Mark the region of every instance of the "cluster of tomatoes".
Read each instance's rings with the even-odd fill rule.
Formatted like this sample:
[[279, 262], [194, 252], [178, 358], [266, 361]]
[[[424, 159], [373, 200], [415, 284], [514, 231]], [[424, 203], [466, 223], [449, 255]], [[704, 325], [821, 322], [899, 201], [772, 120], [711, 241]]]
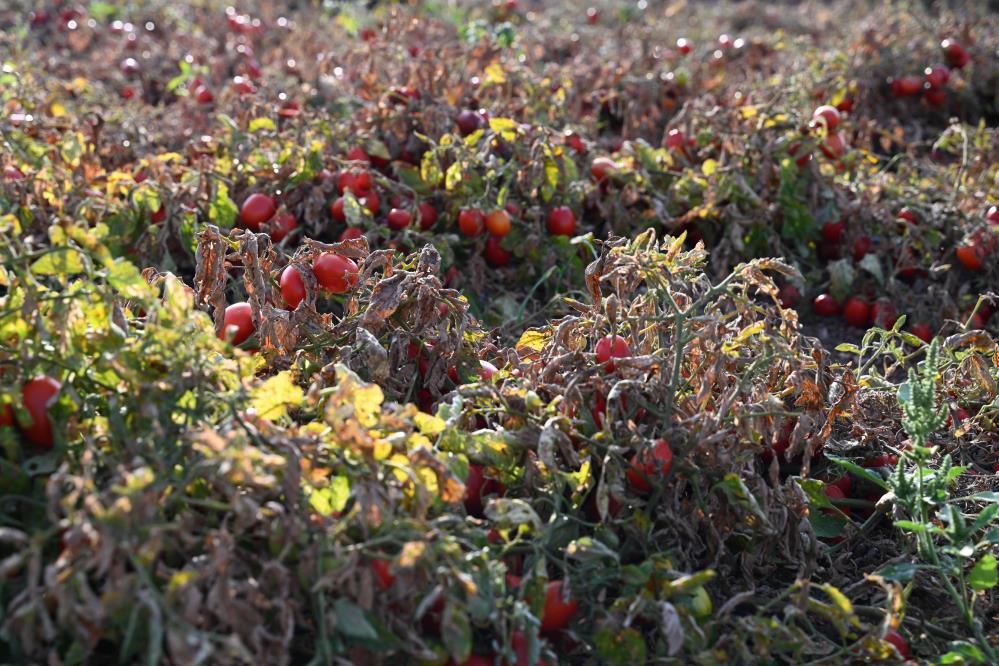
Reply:
[[922, 77], [917, 75], [909, 75], [889, 80], [889, 89], [891, 94], [897, 98], [915, 97], [921, 95], [924, 102], [930, 106], [938, 107], [943, 105], [946, 101], [946, 93], [945, 88], [950, 78], [951, 69], [961, 69], [971, 61], [971, 56], [957, 39], [948, 38], [943, 40], [940, 45], [947, 65], [939, 64], [926, 67]]

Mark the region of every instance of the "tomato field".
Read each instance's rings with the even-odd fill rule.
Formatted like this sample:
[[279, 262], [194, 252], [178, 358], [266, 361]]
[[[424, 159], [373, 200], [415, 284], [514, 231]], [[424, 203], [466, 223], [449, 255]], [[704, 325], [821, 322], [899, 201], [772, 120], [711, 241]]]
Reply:
[[0, 10], [0, 664], [112, 664], [999, 664], [999, 654], [999, 269], [999, 13], [986, 2], [538, 1], [283, 2], [7, 0]]

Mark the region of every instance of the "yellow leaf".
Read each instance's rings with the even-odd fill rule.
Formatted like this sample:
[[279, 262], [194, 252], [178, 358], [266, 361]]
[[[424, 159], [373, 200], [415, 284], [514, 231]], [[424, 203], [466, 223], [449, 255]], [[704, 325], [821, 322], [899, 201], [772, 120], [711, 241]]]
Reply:
[[536, 329], [529, 329], [523, 333], [515, 346], [519, 354], [523, 350], [537, 352], [542, 351], [550, 336], [550, 332], [544, 331], [540, 331]]
[[443, 432], [446, 426], [445, 421], [434, 415], [427, 414], [423, 412], [417, 412], [413, 418], [414, 423], [419, 431], [425, 435], [430, 436], [435, 436]]
[[486, 67], [484, 81], [484, 83], [489, 85], [506, 83], [507, 79], [505, 71], [499, 63], [495, 62]]
[[304, 401], [304, 391], [295, 384], [289, 371], [283, 371], [270, 378], [251, 392], [251, 404], [261, 418], [273, 420], [278, 419], [286, 415], [288, 406], [296, 407]]
[[717, 161], [709, 158], [703, 163], [701, 168], [702, 172], [705, 176], [710, 176], [715, 173], [719, 165]]
[[53, 102], [50, 106], [50, 114], [54, 117], [58, 118], [66, 116], [66, 111], [64, 106], [58, 102]]
[[744, 119], [750, 119], [758, 115], [759, 111], [758, 107], [750, 105], [751, 106], [744, 106], [740, 108], [740, 113]]
[[426, 542], [412, 541], [405, 543], [398, 557], [397, 562], [398, 566], [402, 568], [409, 568], [413, 567], [426, 551]]

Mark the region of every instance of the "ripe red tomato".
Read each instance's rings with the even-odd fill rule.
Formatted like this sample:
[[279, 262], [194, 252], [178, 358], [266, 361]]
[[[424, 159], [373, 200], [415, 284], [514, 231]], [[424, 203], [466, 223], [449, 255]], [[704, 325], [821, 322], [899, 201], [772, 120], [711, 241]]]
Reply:
[[358, 203], [362, 208], [367, 209], [372, 216], [376, 215], [380, 209], [380, 200], [377, 194], [373, 191], [367, 191], [364, 196], [358, 199]]
[[411, 219], [411, 213], [406, 210], [398, 208], [394, 208], [387, 214], [387, 222], [389, 227], [394, 230], [399, 231], [404, 229], [409, 226]]
[[8, 403], [0, 403], [0, 428], [11, 427], [14, 425], [15, 419], [13, 407]]
[[579, 601], [571, 597], [563, 600], [561, 579], [548, 582], [546, 589], [546, 593], [544, 606], [541, 619], [541, 630], [548, 632], [556, 631], [565, 627], [576, 613], [579, 605]]
[[[806, 152], [795, 160], [796, 165], [800, 168], [803, 168], [806, 164], [812, 160], [812, 152]], [[788, 155], [793, 158], [793, 157], [797, 156], [802, 147], [802, 142], [793, 142], [788, 147]]]
[[989, 223], [999, 225], [999, 207], [995, 206], [991, 206], [988, 210], [986, 214], [986, 219]]
[[[846, 495], [841, 488], [835, 485], [825, 485], [823, 488], [824, 494], [831, 500], [844, 499]], [[834, 510], [826, 508], [822, 510], [829, 515], [838, 515]], [[843, 513], [849, 515], [849, 508], [843, 508]]]
[[873, 248], [873, 242], [869, 236], [864, 235], [855, 240], [853, 248], [853, 257], [855, 261], [860, 261]]
[[150, 221], [154, 225], [162, 223], [166, 218], [166, 206], [160, 205], [158, 209], [151, 214]]
[[862, 463], [865, 468], [896, 467], [898, 463], [898, 457], [892, 454], [882, 454], [869, 458]]
[[943, 87], [949, 81], [950, 71], [945, 65], [937, 65], [925, 68], [924, 73], [927, 84], [931, 90], [937, 90]]
[[495, 374], [498, 370], [498, 368], [490, 362], [480, 359], [479, 364], [480, 368], [479, 375], [480, 380], [486, 382], [490, 382]]
[[797, 304], [801, 297], [800, 291], [793, 285], [788, 284], [783, 286], [779, 291], [778, 296], [781, 303], [784, 308], [792, 308]]
[[596, 8], [591, 6], [587, 8], [586, 13], [587, 22], [592, 25], [596, 24], [599, 20], [599, 12]]
[[590, 168], [591, 174], [594, 180], [598, 182], [602, 182], [611, 174], [615, 171], [620, 168], [619, 164], [609, 157], [601, 156], [593, 159]]
[[572, 210], [569, 207], [564, 206], [553, 209], [548, 215], [547, 224], [549, 232], [554, 235], [574, 236], [576, 231], [576, 219]]
[[586, 152], [586, 145], [582, 138], [574, 132], [567, 130], [564, 134], [567, 145], [578, 154], [582, 154]]
[[[360, 171], [355, 173], [354, 177], [352, 190], [356, 196], [362, 197], [372, 190], [374, 183], [372, 175], [369, 171]], [[350, 159], [349, 154], [348, 155], [348, 159]]]
[[345, 204], [345, 199], [341, 197], [333, 201], [330, 207], [331, 216], [337, 221], [342, 222], [346, 221]]
[[427, 230], [433, 227], [438, 218], [438, 213], [435, 207], [427, 202], [421, 202], [418, 206], [420, 225], [421, 230]]
[[356, 227], [346, 227], [339, 237], [339, 239], [341, 242], [346, 240], [355, 239], [363, 237], [364, 233], [360, 228]]
[[665, 476], [672, 467], [673, 454], [671, 448], [666, 440], [660, 439], [651, 447], [645, 448], [632, 457], [630, 466], [626, 472], [627, 479], [634, 489], [643, 493], [651, 492], [653, 487], [649, 480], [659, 475]]
[[252, 94], [257, 90], [253, 84], [248, 78], [237, 75], [232, 79], [232, 87], [234, 91], [241, 95], [247, 95]]
[[380, 588], [384, 591], [390, 590], [397, 577], [391, 573], [391, 560], [373, 559], [370, 563], [371, 568], [375, 575], [376, 581]]
[[820, 145], [821, 150], [829, 159], [836, 159], [842, 156], [847, 151], [847, 142], [841, 131], [828, 134]]
[[486, 260], [491, 266], [498, 267], [507, 266], [514, 256], [514, 253], [502, 247], [502, 239], [496, 236], [490, 235], [486, 242], [483, 254]]
[[918, 224], [918, 217], [915, 212], [907, 207], [903, 207], [903, 208], [899, 210], [896, 217], [909, 223], [914, 225]]
[[595, 348], [597, 364], [605, 366], [605, 372], [614, 372], [615, 366], [611, 359], [616, 358], [626, 358], [631, 356], [630, 346], [624, 337], [615, 335], [607, 335], [598, 341]]
[[956, 257], [963, 266], [970, 271], [977, 271], [981, 270], [985, 256], [985, 252], [983, 247], [973, 241], [969, 242], [956, 248]]
[[330, 252], [322, 254], [313, 261], [313, 270], [318, 282], [324, 289], [337, 294], [345, 293], [358, 281], [358, 268], [355, 262], [349, 258]]
[[477, 517], [482, 517], [485, 504], [484, 499], [492, 495], [503, 497], [506, 488], [498, 480], [485, 477], [483, 466], [472, 463], [469, 467], [468, 475], [465, 481], [465, 494], [463, 502], [468, 514]]
[[509, 233], [511, 226], [511, 222], [509, 214], [504, 209], [498, 209], [489, 213], [485, 219], [485, 225], [490, 234], [496, 237], [501, 238], [505, 236]]
[[821, 105], [813, 111], [812, 120], [818, 124], [824, 123], [828, 131], [833, 131], [838, 127], [841, 121], [841, 115], [839, 111], [836, 107], [829, 105]]
[[923, 99], [929, 106], [936, 107], [943, 106], [946, 102], [946, 93], [942, 90], [926, 89], [923, 93]]
[[[359, 162], [371, 163], [371, 157], [362, 147], [353, 147], [346, 155], [346, 160], [350, 161]], [[368, 187], [370, 187], [369, 183]]]
[[255, 330], [252, 314], [252, 308], [248, 302], [239, 302], [229, 306], [224, 310], [223, 325], [222, 330], [219, 335], [220, 339], [226, 340], [227, 336], [231, 336], [231, 344], [237, 346], [241, 344], [251, 336]]
[[870, 324], [886, 329], [891, 329], [899, 317], [896, 309], [892, 303], [886, 300], [878, 300], [870, 308]]
[[929, 324], [923, 323], [912, 326], [911, 333], [928, 344], [932, 341], [934, 334], [932, 327]]
[[22, 399], [24, 407], [32, 419], [30, 425], [21, 429], [22, 433], [26, 439], [40, 449], [51, 449], [54, 445], [54, 436], [51, 420], [48, 412], [50, 407], [55, 400], [61, 388], [61, 383], [50, 377], [42, 375], [30, 380], [22, 386]]
[[351, 171], [341, 171], [337, 177], [337, 187], [340, 193], [344, 193], [349, 190], [354, 192], [357, 188], [357, 175]]
[[898, 98], [918, 95], [922, 90], [922, 79], [917, 76], [906, 76], [890, 81], [890, 88], [892, 95]]
[[861, 298], [854, 296], [847, 300], [844, 306], [843, 313], [844, 320], [850, 325], [856, 327], [865, 327], [869, 321], [871, 313], [869, 304]]
[[668, 132], [666, 140], [666, 145], [670, 150], [683, 151], [686, 149], [686, 138], [683, 131], [677, 128], [673, 128]]
[[941, 43], [941, 48], [944, 52], [945, 58], [952, 67], [960, 69], [967, 65], [970, 61], [971, 57], [964, 48], [957, 40], [950, 39], [944, 39]]
[[679, 52], [684, 55], [691, 53], [693, 47], [691, 42], [684, 38], [679, 38], [676, 42], [676, 47]]
[[839, 313], [840, 309], [840, 305], [833, 296], [827, 293], [823, 293], [816, 297], [813, 302], [813, 308], [816, 313], [821, 316], [833, 316]]
[[885, 641], [893, 645], [903, 659], [911, 659], [911, 650], [908, 641], [898, 632], [894, 630], [888, 630], [883, 637]]
[[254, 193], [247, 197], [240, 210], [240, 222], [247, 228], [254, 231], [259, 231], [261, 225], [271, 219], [274, 215], [276, 211], [276, 203], [274, 199], [267, 195], [259, 193]]
[[271, 224], [271, 237], [274, 242], [280, 243], [297, 229], [297, 222], [293, 214], [289, 213], [284, 213], [277, 216]]
[[835, 222], [828, 222], [824, 224], [821, 231], [823, 239], [828, 242], [834, 243], [838, 243], [842, 237], [846, 225], [846, 221], [841, 219]]
[[201, 85], [196, 88], [194, 97], [198, 103], [204, 105], [211, 104], [214, 100], [214, 94], [207, 86]]
[[285, 268], [280, 277], [279, 284], [282, 296], [289, 310], [295, 310], [306, 296], [306, 294], [304, 282], [298, 270], [294, 267], [289, 265]]
[[477, 237], [482, 233], [485, 223], [485, 218], [482, 212], [477, 209], [464, 209], [460, 211], [458, 218], [458, 223], [461, 233], [470, 237]]
[[465, 109], [460, 112], [455, 119], [459, 132], [463, 136], [467, 136], [484, 127], [485, 123], [485, 119], [479, 112], [469, 109]]

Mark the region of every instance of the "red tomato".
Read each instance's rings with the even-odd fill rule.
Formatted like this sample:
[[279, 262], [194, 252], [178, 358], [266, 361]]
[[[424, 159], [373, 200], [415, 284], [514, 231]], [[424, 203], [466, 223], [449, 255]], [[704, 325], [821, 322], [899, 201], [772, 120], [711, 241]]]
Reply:
[[494, 267], [502, 267], [508, 265], [514, 256], [514, 253], [502, 247], [502, 242], [500, 238], [496, 236], [490, 235], [486, 242], [483, 254], [488, 264]]
[[364, 233], [360, 228], [356, 227], [346, 227], [339, 237], [339, 239], [341, 242], [346, 240], [355, 239], [363, 237]]
[[428, 202], [421, 202], [418, 206], [420, 225], [421, 230], [427, 230], [434, 226], [438, 218], [437, 210]]
[[13, 426], [15, 421], [14, 411], [10, 403], [2, 403], [0, 406], [0, 428], [9, 427]]
[[485, 225], [490, 234], [496, 237], [501, 238], [505, 236], [509, 233], [511, 226], [511, 222], [509, 214], [504, 209], [498, 209], [489, 213], [485, 219]]
[[480, 368], [479, 372], [479, 376], [482, 381], [488, 382], [492, 381], [493, 376], [498, 372], [498, 368], [490, 362], [480, 359], [479, 364]]
[[860, 261], [873, 248], [873, 242], [869, 236], [864, 235], [855, 240], [853, 248], [853, 257], [855, 261]]
[[985, 253], [984, 248], [972, 241], [967, 244], [959, 246], [956, 250], [956, 257], [963, 266], [970, 271], [977, 271], [981, 270]]
[[601, 156], [593, 159], [591, 163], [590, 169], [593, 179], [598, 182], [602, 182], [611, 174], [621, 167], [616, 161], [608, 157]]
[[42, 375], [34, 378], [25, 383], [22, 388], [22, 398], [23, 404], [31, 419], [30, 425], [21, 429], [25, 438], [37, 447], [43, 449], [51, 449], [54, 445], [54, 437], [51, 420], [48, 413], [49, 409], [56, 398], [61, 388], [61, 383], [50, 377]]
[[357, 175], [351, 171], [341, 171], [337, 178], [337, 185], [338, 189], [342, 194], [349, 190], [354, 192], [357, 188]]
[[677, 128], [673, 128], [668, 132], [666, 140], [666, 145], [670, 150], [683, 151], [686, 149], [686, 138], [683, 131]]
[[214, 94], [208, 86], [201, 85], [196, 88], [194, 96], [196, 100], [199, 104], [206, 105], [211, 104], [214, 100]]
[[591, 6], [587, 8], [586, 13], [587, 22], [592, 25], [596, 24], [599, 20], [599, 12], [596, 8]]
[[394, 230], [399, 231], [404, 229], [409, 226], [411, 219], [411, 213], [406, 210], [398, 208], [394, 208], [387, 214], [387, 222], [389, 227]]
[[870, 307], [870, 324], [886, 329], [891, 329], [899, 317], [894, 306], [888, 300], [879, 300]]
[[474, 463], [469, 465], [468, 475], [465, 481], [465, 496], [463, 501], [467, 512], [472, 516], [481, 517], [485, 506], [484, 499], [491, 495], [502, 496], [505, 492], [505, 488], [502, 483], [494, 479], [485, 477], [483, 466]]
[[330, 210], [333, 219], [340, 222], [346, 221], [345, 204], [345, 199], [341, 197], [336, 199], [331, 205]]
[[[360, 162], [371, 163], [371, 157], [362, 147], [353, 147], [346, 155], [346, 160]], [[371, 186], [369, 180], [368, 189]]]
[[943, 87], [949, 81], [950, 71], [945, 65], [937, 65], [925, 68], [924, 73], [927, 84], [931, 90], [937, 90]]
[[582, 138], [577, 134], [567, 130], [565, 134], [565, 139], [568, 146], [574, 150], [578, 154], [582, 154], [586, 152], [586, 146]]
[[261, 225], [271, 219], [276, 211], [276, 204], [274, 199], [267, 195], [259, 193], [253, 193], [245, 199], [241, 208], [239, 217], [241, 222], [245, 227], [254, 231], [258, 231]]
[[829, 159], [836, 159], [842, 156], [847, 151], [847, 142], [842, 132], [836, 132], [828, 134], [820, 145], [821, 150]]
[[362, 208], [367, 209], [372, 216], [377, 215], [380, 208], [380, 201], [376, 192], [369, 191], [357, 201]]
[[[353, 188], [352, 190], [356, 196], [364, 196], [367, 192], [371, 191], [374, 186], [373, 177], [369, 171], [360, 171], [355, 174], [354, 179]], [[349, 154], [347, 159], [350, 159]]]
[[241, 95], [246, 95], [254, 93], [256, 89], [252, 82], [248, 79], [242, 76], [236, 75], [232, 81], [232, 87], [234, 91]]
[[840, 220], [838, 221], [825, 223], [822, 228], [822, 236], [825, 241], [833, 243], [839, 242], [845, 229], [846, 224], [845, 220]]
[[666, 440], [660, 439], [655, 442], [654, 446], [644, 449], [633, 456], [626, 475], [633, 488], [640, 492], [647, 493], [652, 491], [652, 485], [648, 479], [661, 475], [665, 476], [672, 467], [673, 454], [671, 448]]
[[609, 335], [600, 339], [597, 343], [595, 348], [597, 364], [605, 366], [605, 372], [614, 372], [615, 366], [611, 359], [616, 358], [626, 358], [631, 356], [630, 346], [624, 337], [615, 335]]
[[898, 462], [898, 457], [892, 454], [882, 454], [868, 459], [863, 462], [863, 466], [866, 468], [893, 467], [897, 466]]
[[844, 474], [844, 475], [833, 481], [828, 485], [837, 488], [842, 494], [842, 497], [848, 497], [852, 490], [853, 484], [852, 479], [849, 474]]
[[691, 42], [684, 38], [679, 38], [676, 42], [676, 47], [679, 52], [684, 55], [691, 53], [693, 47]]
[[896, 97], [906, 97], [918, 95], [922, 90], [922, 79], [917, 76], [905, 76], [890, 81], [890, 87], [892, 95]]
[[816, 297], [813, 302], [813, 308], [816, 313], [821, 316], [833, 316], [839, 313], [840, 309], [840, 305], [833, 296], [827, 293], [823, 293]]
[[554, 235], [574, 236], [576, 231], [576, 219], [572, 210], [569, 207], [564, 206], [553, 209], [548, 215], [547, 224], [549, 232]]
[[986, 214], [986, 219], [989, 223], [999, 225], [999, 207], [995, 206], [991, 206], [988, 210]]
[[231, 335], [231, 344], [237, 346], [241, 344], [251, 336], [255, 330], [252, 314], [252, 308], [248, 302], [239, 302], [229, 306], [224, 310], [223, 327], [219, 337], [224, 340]]
[[923, 100], [929, 105], [935, 107], [943, 106], [946, 102], [946, 94], [944, 90], [926, 89], [923, 93]]
[[556, 631], [565, 627], [576, 613], [579, 604], [578, 600], [572, 598], [562, 599], [562, 580], [554, 580], [547, 583], [545, 601], [541, 619], [541, 630], [547, 632]]
[[161, 205], [158, 209], [151, 214], [150, 221], [153, 225], [162, 223], [166, 218], [166, 210], [165, 206]]
[[467, 136], [484, 127], [486, 123], [484, 118], [479, 112], [469, 109], [465, 109], [460, 112], [455, 119], [459, 132], [463, 136]]
[[911, 327], [911, 333], [928, 344], [932, 341], [934, 334], [932, 327], [924, 322]]
[[898, 632], [894, 630], [888, 630], [883, 637], [885, 641], [893, 645], [901, 657], [907, 659], [911, 658], [911, 650], [908, 641]]
[[953, 67], [958, 69], [962, 68], [970, 62], [971, 57], [960, 43], [953, 39], [944, 39], [941, 43], [941, 47], [948, 63]]
[[279, 243], [292, 233], [297, 229], [297, 222], [294, 216], [290, 213], [283, 213], [275, 218], [271, 225], [271, 237], [273, 241]]
[[[799, 168], [803, 168], [806, 164], [812, 160], [812, 156], [811, 152], [806, 152], [795, 160], [796, 164]], [[791, 157], [795, 157], [802, 148], [802, 142], [793, 142], [788, 147], [788, 155]]]
[[850, 298], [845, 304], [843, 310], [843, 316], [845, 321], [850, 325], [856, 327], [865, 327], [870, 319], [870, 306], [867, 302], [860, 298], [855, 296]]
[[482, 233], [485, 223], [485, 219], [483, 213], [477, 209], [464, 209], [460, 211], [458, 218], [458, 223], [461, 233], [470, 237], [477, 237]]
[[822, 105], [815, 109], [812, 116], [812, 120], [817, 123], [824, 123], [828, 131], [836, 130], [841, 121], [841, 116], [839, 111], [836, 107], [828, 105]]
[[282, 296], [289, 309], [292, 310], [296, 309], [306, 295], [304, 282], [298, 270], [294, 267], [289, 265], [285, 268], [280, 277], [279, 284]]
[[391, 588], [396, 578], [391, 572], [391, 563], [389, 560], [375, 559], [370, 561], [371, 568], [375, 575], [376, 581], [380, 588], [385, 591]]
[[350, 259], [331, 252], [322, 254], [314, 260], [313, 271], [320, 285], [330, 292], [340, 294], [345, 293], [358, 281], [358, 268], [355, 262]]
[[783, 286], [779, 291], [778, 296], [781, 303], [784, 308], [793, 308], [801, 298], [800, 291], [793, 285], [788, 284]]
[[901, 208], [896, 217], [901, 220], [908, 222], [913, 225], [918, 224], [918, 218], [915, 212], [910, 209], [906, 207]]

